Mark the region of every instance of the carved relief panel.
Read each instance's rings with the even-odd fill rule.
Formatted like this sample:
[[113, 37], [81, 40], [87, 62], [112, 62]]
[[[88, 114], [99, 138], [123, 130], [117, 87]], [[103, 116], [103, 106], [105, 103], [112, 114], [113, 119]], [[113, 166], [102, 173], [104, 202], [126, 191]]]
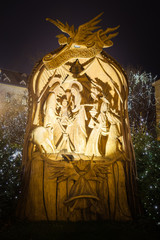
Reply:
[[59, 41], [63, 46], [54, 52], [44, 57], [34, 69], [30, 79], [30, 108], [28, 124], [26, 131], [23, 160], [24, 168], [24, 184], [22, 197], [18, 211], [18, 215], [33, 220], [69, 220], [73, 221], [84, 220], [108, 219], [121, 220], [130, 220], [138, 212], [135, 196], [135, 180], [136, 174], [134, 154], [131, 140], [128, 117], [127, 106], [128, 85], [126, 76], [119, 64], [102, 50], [103, 47], [108, 47], [112, 45], [111, 38], [117, 35], [109, 32], [115, 31], [117, 28], [109, 29], [92, 33], [96, 28], [96, 24], [100, 21], [98, 16], [89, 22], [79, 27], [78, 31], [74, 31], [74, 27], [70, 27], [63, 24], [59, 21], [50, 20], [64, 32], [69, 34], [70, 38], [65, 37], [65, 35], [58, 35]]

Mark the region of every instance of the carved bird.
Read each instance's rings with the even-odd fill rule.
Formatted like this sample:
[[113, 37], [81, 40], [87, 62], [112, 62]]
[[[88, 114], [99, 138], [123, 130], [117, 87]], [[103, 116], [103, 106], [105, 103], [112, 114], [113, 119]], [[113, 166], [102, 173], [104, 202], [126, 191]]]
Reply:
[[[104, 31], [98, 26], [96, 25], [102, 20], [98, 18], [104, 13], [101, 13], [88, 22], [79, 26], [78, 29], [74, 29], [74, 25], [73, 25], [70, 27], [67, 22], [64, 24], [58, 20], [56, 20], [56, 21], [49, 18], [46, 18], [46, 20], [52, 23], [59, 28], [62, 32], [66, 33], [71, 37], [67, 38], [64, 34], [61, 34], [56, 36], [59, 40], [59, 44], [62, 45], [70, 44], [71, 42], [77, 45], [78, 48], [79, 46], [80, 45], [84, 45], [88, 47], [92, 47], [94, 45], [95, 41], [99, 41], [100, 44], [104, 46], [102, 47], [108, 47], [114, 44], [112, 42], [110, 39], [118, 35], [118, 32], [114, 33], [111, 33], [119, 28], [119, 26], [118, 26], [114, 28], [108, 28]], [[94, 31], [98, 29], [100, 29], [98, 31], [94, 32]], [[108, 36], [105, 34], [109, 34]]]

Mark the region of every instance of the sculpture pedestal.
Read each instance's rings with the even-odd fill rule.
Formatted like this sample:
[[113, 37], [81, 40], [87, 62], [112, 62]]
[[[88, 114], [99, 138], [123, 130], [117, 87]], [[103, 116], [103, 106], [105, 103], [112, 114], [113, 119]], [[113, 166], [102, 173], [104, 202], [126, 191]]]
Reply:
[[94, 158], [90, 160], [82, 160], [82, 158], [78, 159], [70, 160], [70, 155], [65, 155], [59, 160], [55, 160], [55, 153], [49, 156], [45, 156], [39, 153], [35, 153], [31, 161], [28, 166], [30, 169], [29, 173], [26, 177], [25, 181], [26, 185], [24, 188], [23, 199], [20, 200], [23, 207], [18, 208], [22, 211], [18, 214], [23, 218], [35, 221], [43, 220], [60, 221], [79, 221], [83, 220], [86, 221], [102, 219], [107, 220], [122, 220], [124, 221], [131, 220], [131, 215], [128, 204], [127, 195], [125, 170], [126, 160], [124, 160], [123, 156], [119, 156], [118, 159], [110, 160], [99, 158], [99, 160], [94, 160]]

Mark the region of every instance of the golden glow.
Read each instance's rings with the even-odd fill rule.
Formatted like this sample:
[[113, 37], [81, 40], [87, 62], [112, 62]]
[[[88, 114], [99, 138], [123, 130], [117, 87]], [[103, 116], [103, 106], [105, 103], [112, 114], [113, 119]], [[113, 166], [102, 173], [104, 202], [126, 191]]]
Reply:
[[[103, 219], [122, 220], [131, 220], [131, 215], [128, 200], [127, 193], [134, 197], [133, 188], [129, 185], [133, 179], [128, 181], [129, 174], [127, 168], [131, 172], [134, 165], [134, 157], [130, 135], [128, 115], [126, 107], [127, 103], [128, 86], [125, 74], [121, 67], [102, 50], [103, 47], [107, 47], [111, 45], [110, 39], [117, 34], [111, 34], [105, 36], [118, 28], [97, 31], [93, 32], [97, 27], [100, 15], [87, 23], [82, 25], [75, 31], [73, 26], [65, 25], [59, 21], [49, 20], [64, 32], [70, 35], [70, 39], [61, 34], [58, 37], [60, 44], [66, 44], [63, 48], [47, 55], [43, 59], [35, 69], [31, 78], [29, 93], [30, 93], [30, 111], [29, 120], [26, 133], [23, 158], [24, 170], [24, 181], [26, 182], [25, 197], [25, 201], [21, 203], [22, 209], [19, 208], [19, 214], [22, 218], [26, 217], [31, 220], [68, 220], [72, 221], [87, 220], [95, 220], [100, 217]], [[133, 171], [130, 175], [134, 176]]]

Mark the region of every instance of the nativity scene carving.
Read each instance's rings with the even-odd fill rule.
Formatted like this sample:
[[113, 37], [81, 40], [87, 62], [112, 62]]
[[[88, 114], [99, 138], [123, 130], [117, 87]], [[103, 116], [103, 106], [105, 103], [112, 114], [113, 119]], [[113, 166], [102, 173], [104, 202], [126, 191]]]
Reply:
[[[68, 78], [63, 83], [59, 80], [55, 80], [54, 85], [50, 88], [49, 93], [43, 107], [43, 124], [41, 128], [39, 126], [32, 131], [30, 139], [36, 147], [34, 151], [38, 150], [44, 153], [56, 154], [59, 153], [69, 153], [82, 154], [86, 156], [90, 156], [94, 155], [96, 157], [112, 157], [112, 155], [122, 151], [121, 146], [122, 144], [120, 130], [120, 116], [117, 110], [112, 108], [111, 101], [114, 105], [114, 100], [108, 101], [106, 96], [110, 94], [109, 92], [103, 93], [102, 87], [95, 82], [91, 83], [90, 92], [86, 90], [80, 82], [75, 79]], [[104, 150], [100, 147], [105, 144]], [[85, 97], [85, 89], [87, 94]], [[43, 134], [45, 131], [47, 134]], [[103, 140], [104, 144], [101, 144]]]
[[136, 171], [134, 153], [131, 139], [127, 107], [128, 85], [126, 74], [119, 64], [102, 49], [113, 45], [111, 38], [116, 37], [118, 27], [108, 28], [104, 31], [97, 26], [100, 21], [101, 14], [88, 22], [82, 25], [76, 30], [72, 27], [57, 20], [47, 19], [65, 33], [69, 35], [61, 34], [57, 36], [61, 46], [52, 53], [47, 54], [35, 67], [30, 77], [29, 96], [29, 117], [26, 131], [23, 154], [23, 166], [24, 170], [22, 195], [17, 212], [18, 216], [32, 220], [58, 220], [71, 221], [104, 219], [123, 220], [131, 220], [138, 211], [136, 195]]

